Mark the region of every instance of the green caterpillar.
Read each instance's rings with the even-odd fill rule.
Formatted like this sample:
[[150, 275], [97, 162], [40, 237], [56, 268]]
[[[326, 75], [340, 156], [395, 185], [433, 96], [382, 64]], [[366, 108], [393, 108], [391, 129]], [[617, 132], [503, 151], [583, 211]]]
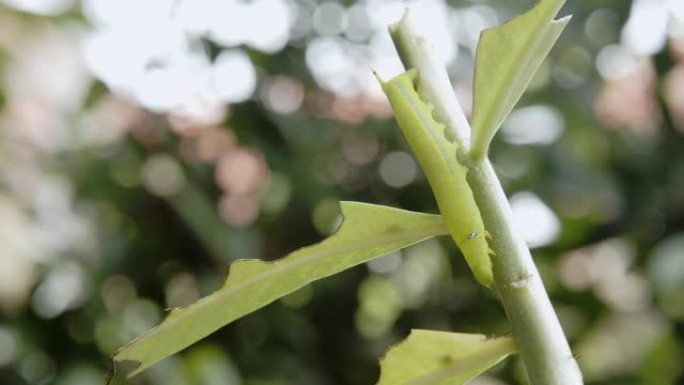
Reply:
[[490, 235], [485, 231], [482, 218], [472, 192], [466, 180], [467, 168], [458, 162], [457, 155], [458, 145], [449, 141], [445, 136], [445, 126], [433, 118], [433, 106], [423, 103], [414, 86], [418, 76], [417, 70], [412, 69], [386, 82], [376, 76], [389, 100], [397, 121], [404, 135], [426, 175], [449, 233], [462, 252], [470, 268], [478, 282], [485, 286], [490, 286], [493, 281], [492, 265], [490, 255], [495, 254], [490, 250], [486, 238]]

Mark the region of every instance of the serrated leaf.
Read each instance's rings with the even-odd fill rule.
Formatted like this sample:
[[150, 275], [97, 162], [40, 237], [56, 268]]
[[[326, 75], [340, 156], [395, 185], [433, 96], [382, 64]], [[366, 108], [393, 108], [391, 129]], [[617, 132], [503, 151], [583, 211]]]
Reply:
[[463, 384], [485, 371], [516, 351], [515, 343], [512, 337], [507, 336], [489, 339], [484, 335], [425, 330], [412, 330], [411, 334], [403, 341], [391, 348], [381, 362], [381, 375], [377, 385], [456, 385]]
[[540, 0], [532, 9], [500, 25], [484, 30], [481, 35], [476, 54], [472, 127], [472, 153], [477, 157], [485, 154], [494, 135], [528, 86], [533, 76], [570, 19], [570, 15], [558, 20], [553, 19], [566, 0]]
[[336, 233], [318, 244], [300, 249], [274, 262], [266, 262], [258, 260], [243, 260], [232, 263], [225, 283], [220, 289], [185, 308], [174, 309], [162, 323], [145, 334], [122, 348], [112, 356], [115, 361], [135, 361], [140, 364], [129, 376], [136, 374], [164, 358], [181, 350], [229, 323], [276, 300], [281, 297], [298, 289], [315, 280], [329, 276], [388, 253], [437, 235], [447, 234], [440, 216], [413, 212], [384, 206], [352, 202], [341, 202], [341, 211], [344, 218], [340, 228]]

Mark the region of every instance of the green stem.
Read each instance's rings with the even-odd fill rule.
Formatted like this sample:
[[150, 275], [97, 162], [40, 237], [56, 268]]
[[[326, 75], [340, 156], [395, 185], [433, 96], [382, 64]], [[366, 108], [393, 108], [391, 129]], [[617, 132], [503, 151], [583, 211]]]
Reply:
[[[476, 159], [469, 157], [463, 160], [469, 170], [467, 180], [472, 189], [487, 229], [492, 235], [491, 247], [497, 255], [492, 258], [495, 283], [513, 330], [529, 380], [531, 385], [582, 385], [582, 377], [527, 246], [513, 228], [509, 203], [497, 177], [487, 157]], [[406, 14], [401, 21], [389, 29], [404, 65], [408, 68], [416, 68], [420, 74], [418, 90], [435, 108], [435, 118], [445, 123], [454, 139], [464, 150], [468, 150], [470, 128], [454, 95], [444, 65], [429, 48], [423, 38], [419, 37]]]

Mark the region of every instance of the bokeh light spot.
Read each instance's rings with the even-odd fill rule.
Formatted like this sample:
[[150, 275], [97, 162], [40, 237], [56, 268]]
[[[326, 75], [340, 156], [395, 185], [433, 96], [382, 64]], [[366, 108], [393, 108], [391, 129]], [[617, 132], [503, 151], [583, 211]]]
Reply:
[[172, 308], [188, 306], [200, 297], [199, 291], [194, 276], [188, 273], [180, 273], [171, 277], [166, 284], [164, 289], [167, 308]]
[[[668, 22], [669, 15], [667, 9], [661, 1], [657, 0], [633, 0], [629, 18], [627, 22], [623, 28], [621, 37], [623, 42], [629, 51], [635, 54], [645, 56], [654, 54], [661, 50], [666, 42]], [[643, 32], [648, 30], [648, 34]]]
[[596, 46], [603, 46], [616, 42], [619, 28], [619, 17], [612, 9], [599, 9], [592, 12], [586, 19], [584, 29], [585, 29], [585, 33], [591, 42]]
[[293, 193], [293, 188], [291, 179], [285, 173], [279, 172], [271, 172], [260, 194], [260, 200], [261, 208], [264, 214], [273, 215], [280, 213], [287, 205], [289, 203]]
[[30, 384], [35, 385], [47, 385], [52, 383], [55, 377], [57, 369], [55, 361], [46, 352], [35, 350], [26, 355], [21, 361], [19, 365], [19, 372], [24, 379]]
[[215, 178], [217, 183], [222, 190], [232, 194], [252, 194], [259, 190], [265, 181], [268, 175], [268, 167], [261, 155], [253, 151], [246, 149], [237, 149], [237, 150], [229, 152], [222, 156], [218, 162], [215, 172]]
[[321, 234], [326, 235], [332, 234], [339, 226], [341, 219], [341, 215], [339, 201], [335, 199], [323, 199], [316, 203], [312, 211], [312, 221], [315, 227]]
[[367, 261], [367, 266], [370, 271], [380, 274], [388, 274], [393, 272], [400, 268], [402, 264], [401, 252], [395, 251], [384, 256], [376, 258], [368, 262]]
[[19, 342], [17, 338], [16, 333], [11, 329], [7, 327], [0, 326], [0, 367], [6, 366], [13, 363], [17, 356], [19, 349]]
[[143, 165], [142, 170], [143, 181], [146, 188], [153, 194], [164, 197], [168, 197], [176, 194], [185, 185], [185, 178], [184, 173], [180, 165], [176, 159], [169, 155], [163, 154], [158, 154], [150, 157]]
[[76, 262], [67, 262], [54, 267], [33, 294], [32, 302], [33, 308], [37, 315], [43, 318], [50, 319], [58, 316], [67, 310], [81, 305], [87, 292], [85, 272]]
[[259, 212], [259, 208], [258, 199], [252, 194], [227, 194], [222, 197], [219, 202], [219, 212], [222, 218], [228, 223], [237, 227], [245, 227], [250, 225], [258, 218]]
[[515, 109], [504, 123], [502, 129], [503, 138], [510, 143], [520, 145], [532, 144], [537, 145], [548, 145], [556, 141], [563, 134], [565, 123], [563, 117], [555, 108], [545, 105], [536, 105]]
[[301, 82], [294, 78], [283, 76], [276, 76], [269, 79], [264, 86], [262, 93], [262, 99], [268, 108], [277, 113], [285, 115], [294, 113], [300, 108], [304, 99], [304, 88]]
[[519, 229], [522, 237], [532, 249], [552, 243], [558, 236], [561, 229], [561, 225], [559, 220], [555, 213], [534, 194], [530, 192], [519, 192], [510, 197], [511, 206], [513, 214], [513, 222], [516, 228]]
[[629, 52], [621, 45], [609, 45], [602, 48], [599, 52], [596, 59], [596, 66], [599, 73], [606, 79], [616, 79], [624, 77], [636, 71], [641, 65], [642, 58], [641, 60]]
[[336, 2], [328, 1], [319, 5], [315, 10], [313, 16], [313, 26], [315, 31], [321, 35], [326, 36], [339, 35], [345, 28], [347, 23], [347, 19], [344, 6]]
[[245, 101], [251, 97], [256, 87], [257, 80], [256, 75], [256, 71], [249, 58], [242, 50], [229, 50], [223, 52], [216, 58], [213, 71], [213, 83], [218, 93], [225, 102], [234, 103]]
[[346, 159], [351, 163], [355, 165], [363, 165], [371, 163], [375, 159], [378, 154], [380, 146], [378, 138], [374, 135], [352, 134], [348, 134], [343, 137], [342, 151]]
[[66, 11], [76, 2], [73, 0], [2, 0], [1, 2], [7, 5], [23, 11], [43, 15], [57, 15]]
[[392, 187], [399, 188], [406, 186], [414, 181], [418, 172], [418, 167], [413, 157], [409, 154], [403, 151], [395, 151], [389, 153], [381, 160], [379, 172], [383, 182]]
[[359, 287], [358, 291], [359, 307], [356, 312], [355, 317], [355, 323], [359, 333], [368, 338], [377, 338], [385, 334], [391, 329], [401, 312], [401, 298], [395, 287], [386, 279], [371, 276], [365, 279]]

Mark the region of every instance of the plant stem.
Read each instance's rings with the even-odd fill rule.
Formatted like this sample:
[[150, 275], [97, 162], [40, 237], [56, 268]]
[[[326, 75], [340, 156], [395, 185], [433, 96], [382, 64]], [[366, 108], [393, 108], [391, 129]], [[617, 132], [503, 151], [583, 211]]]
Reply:
[[[490, 245], [497, 255], [492, 258], [495, 283], [513, 330], [530, 384], [535, 385], [582, 385], [582, 377], [527, 246], [513, 228], [509, 203], [497, 177], [487, 157], [476, 160], [466, 156], [463, 161], [469, 170], [467, 178], [481, 212], [485, 226], [492, 235]], [[455, 96], [443, 63], [431, 50], [423, 38], [419, 37], [406, 14], [400, 22], [390, 28], [391, 36], [405, 66], [417, 69], [420, 75], [418, 82], [418, 91], [427, 101], [435, 106], [435, 118], [446, 125], [449, 133], [465, 154], [469, 149], [469, 139], [470, 127]]]

